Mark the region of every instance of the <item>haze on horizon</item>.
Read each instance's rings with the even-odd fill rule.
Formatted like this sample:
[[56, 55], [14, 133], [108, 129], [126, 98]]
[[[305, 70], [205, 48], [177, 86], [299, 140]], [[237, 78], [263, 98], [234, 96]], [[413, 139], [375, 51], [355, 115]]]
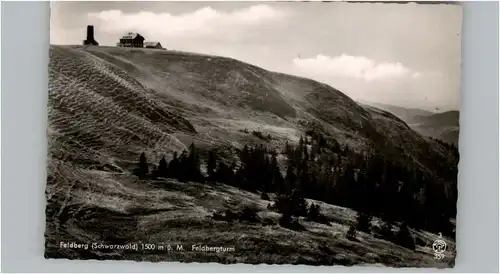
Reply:
[[433, 111], [459, 110], [460, 93], [461, 37], [462, 7], [458, 5], [436, 4], [411, 4], [321, 2], [118, 2], [51, 2], [50, 37], [51, 44], [67, 45], [80, 44], [85, 37], [86, 25], [95, 25], [95, 36], [100, 45], [114, 46], [120, 37], [128, 31], [137, 31], [148, 40], [161, 42], [167, 49], [211, 54], [230, 57], [259, 66], [265, 69], [314, 79], [335, 87], [357, 101], [372, 102]]

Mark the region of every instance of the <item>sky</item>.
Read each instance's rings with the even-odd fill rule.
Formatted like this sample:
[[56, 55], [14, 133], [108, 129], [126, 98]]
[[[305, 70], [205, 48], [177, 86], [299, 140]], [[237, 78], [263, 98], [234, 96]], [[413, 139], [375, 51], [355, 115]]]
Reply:
[[460, 97], [462, 8], [458, 5], [434, 4], [420, 4], [321, 2], [147, 2], [143, 1], [111, 2], [94, 1], [90, 2], [51, 2], [50, 44], [81, 44], [85, 38], [87, 24], [94, 25], [96, 40], [102, 45], [114, 46], [122, 35], [130, 31], [138, 32], [149, 41], [158, 41], [168, 49], [204, 53], [230, 57], [274, 71], [310, 78], [332, 86], [358, 101], [373, 102], [434, 111], [459, 110]]

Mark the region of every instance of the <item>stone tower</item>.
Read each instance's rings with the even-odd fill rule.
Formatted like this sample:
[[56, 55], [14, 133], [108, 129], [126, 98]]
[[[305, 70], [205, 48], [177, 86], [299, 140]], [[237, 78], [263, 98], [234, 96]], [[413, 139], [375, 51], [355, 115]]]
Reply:
[[92, 25], [88, 25], [87, 28], [87, 35], [86, 40], [83, 41], [83, 45], [92, 45], [97, 46], [99, 45], [97, 41], [95, 40], [94, 35], [94, 26]]

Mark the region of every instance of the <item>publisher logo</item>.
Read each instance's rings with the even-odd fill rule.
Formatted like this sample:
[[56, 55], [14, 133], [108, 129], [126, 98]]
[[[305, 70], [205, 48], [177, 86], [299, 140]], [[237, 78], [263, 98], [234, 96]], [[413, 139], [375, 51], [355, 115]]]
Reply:
[[442, 235], [443, 234], [439, 233], [438, 239], [433, 242], [432, 247], [432, 248], [434, 252], [434, 258], [438, 260], [440, 260], [444, 258], [444, 253], [446, 250], [447, 246], [446, 242], [442, 239]]

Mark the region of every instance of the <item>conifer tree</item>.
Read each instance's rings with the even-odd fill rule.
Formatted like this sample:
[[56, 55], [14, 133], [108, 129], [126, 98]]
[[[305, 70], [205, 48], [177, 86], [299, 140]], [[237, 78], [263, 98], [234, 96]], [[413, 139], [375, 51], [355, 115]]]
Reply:
[[271, 173], [271, 185], [270, 189], [275, 190], [273, 191], [279, 192], [283, 191], [283, 179], [278, 165], [276, 153], [273, 153], [271, 157], [270, 169]]
[[394, 241], [398, 244], [409, 249], [414, 250], [415, 248], [415, 242], [408, 228], [407, 224], [403, 222], [401, 225], [399, 230], [395, 237]]
[[159, 175], [159, 172], [157, 167], [155, 167], [151, 172], [151, 178], [154, 180], [158, 179]]
[[318, 143], [317, 141], [313, 139], [311, 143], [311, 149], [309, 157], [310, 160], [314, 161], [316, 157], [316, 156], [318, 153]]
[[319, 142], [318, 140], [319, 146], [320, 147], [325, 147], [327, 144], [327, 142], [323, 136], [323, 135], [320, 134], [319, 137]]
[[305, 195], [309, 196], [311, 193], [309, 187], [310, 186], [309, 181], [309, 174], [308, 165], [305, 159], [301, 163], [300, 169], [299, 182], [299, 188], [303, 191]]
[[242, 163], [247, 163], [249, 158], [250, 152], [248, 145], [245, 145], [243, 149], [240, 154], [240, 159]]
[[209, 153], [207, 165], [207, 174], [209, 179], [212, 180], [216, 177], [213, 176], [215, 176], [217, 164], [216, 162], [215, 155], [214, 151], [210, 151]]
[[294, 174], [293, 165], [290, 163], [287, 168], [285, 179], [285, 193], [291, 192], [294, 187], [295, 187], [296, 175]]
[[372, 216], [371, 214], [360, 212], [358, 212], [357, 219], [356, 218], [357, 223], [356, 226], [356, 230], [361, 231], [368, 232], [370, 231]]
[[237, 167], [236, 162], [232, 162], [231, 166], [230, 164], [230, 169], [233, 174], [233, 176], [236, 171]]
[[294, 214], [292, 215], [299, 216], [306, 216], [307, 214], [307, 205], [303, 192], [299, 189], [297, 189], [292, 192], [291, 199], [291, 203], [294, 208]]
[[233, 170], [233, 169], [222, 162], [220, 162], [216, 170], [213, 178], [219, 182], [230, 185], [235, 185], [235, 176]]
[[149, 174], [149, 170], [147, 160], [144, 152], [142, 152], [139, 158], [139, 163], [134, 173], [141, 179], [145, 179], [148, 175]]
[[246, 180], [243, 168], [241, 167], [240, 167], [235, 171], [234, 176], [234, 177], [232, 185], [240, 187], [244, 187], [246, 183]]
[[264, 183], [263, 190], [267, 192], [272, 191], [273, 175], [274, 170], [273, 169], [272, 167], [270, 158], [266, 156], [265, 159], [265, 163], [263, 167], [262, 166], [263, 172], [262, 170], [263, 176], [263, 185]]
[[169, 177], [178, 179], [179, 177], [180, 160], [179, 160], [177, 151], [176, 153], [174, 151], [173, 158], [168, 165], [168, 173]]
[[312, 203], [309, 208], [308, 213], [308, 218], [311, 220], [315, 221], [319, 220], [320, 214], [319, 205], [314, 205], [316, 204]]
[[188, 180], [189, 174], [188, 176], [190, 163], [188, 156], [188, 152], [185, 150], [183, 150], [179, 158], [179, 166], [177, 171], [178, 173], [177, 177], [179, 181], [184, 182]]
[[284, 154], [287, 155], [287, 156], [290, 160], [293, 156], [294, 151], [292, 147], [288, 142], [289, 141], [286, 141], [285, 146]]
[[302, 158], [307, 161], [308, 159], [309, 161], [309, 155], [307, 146], [304, 146], [303, 153], [304, 157]]
[[157, 171], [157, 176], [160, 177], [167, 178], [168, 176], [168, 165], [166, 159], [165, 161], [165, 157], [162, 157], [159, 163]]
[[194, 181], [201, 182], [203, 178], [203, 175], [201, 174], [199, 153], [194, 143], [192, 143], [189, 148], [190, 150], [186, 163], [186, 179]]

